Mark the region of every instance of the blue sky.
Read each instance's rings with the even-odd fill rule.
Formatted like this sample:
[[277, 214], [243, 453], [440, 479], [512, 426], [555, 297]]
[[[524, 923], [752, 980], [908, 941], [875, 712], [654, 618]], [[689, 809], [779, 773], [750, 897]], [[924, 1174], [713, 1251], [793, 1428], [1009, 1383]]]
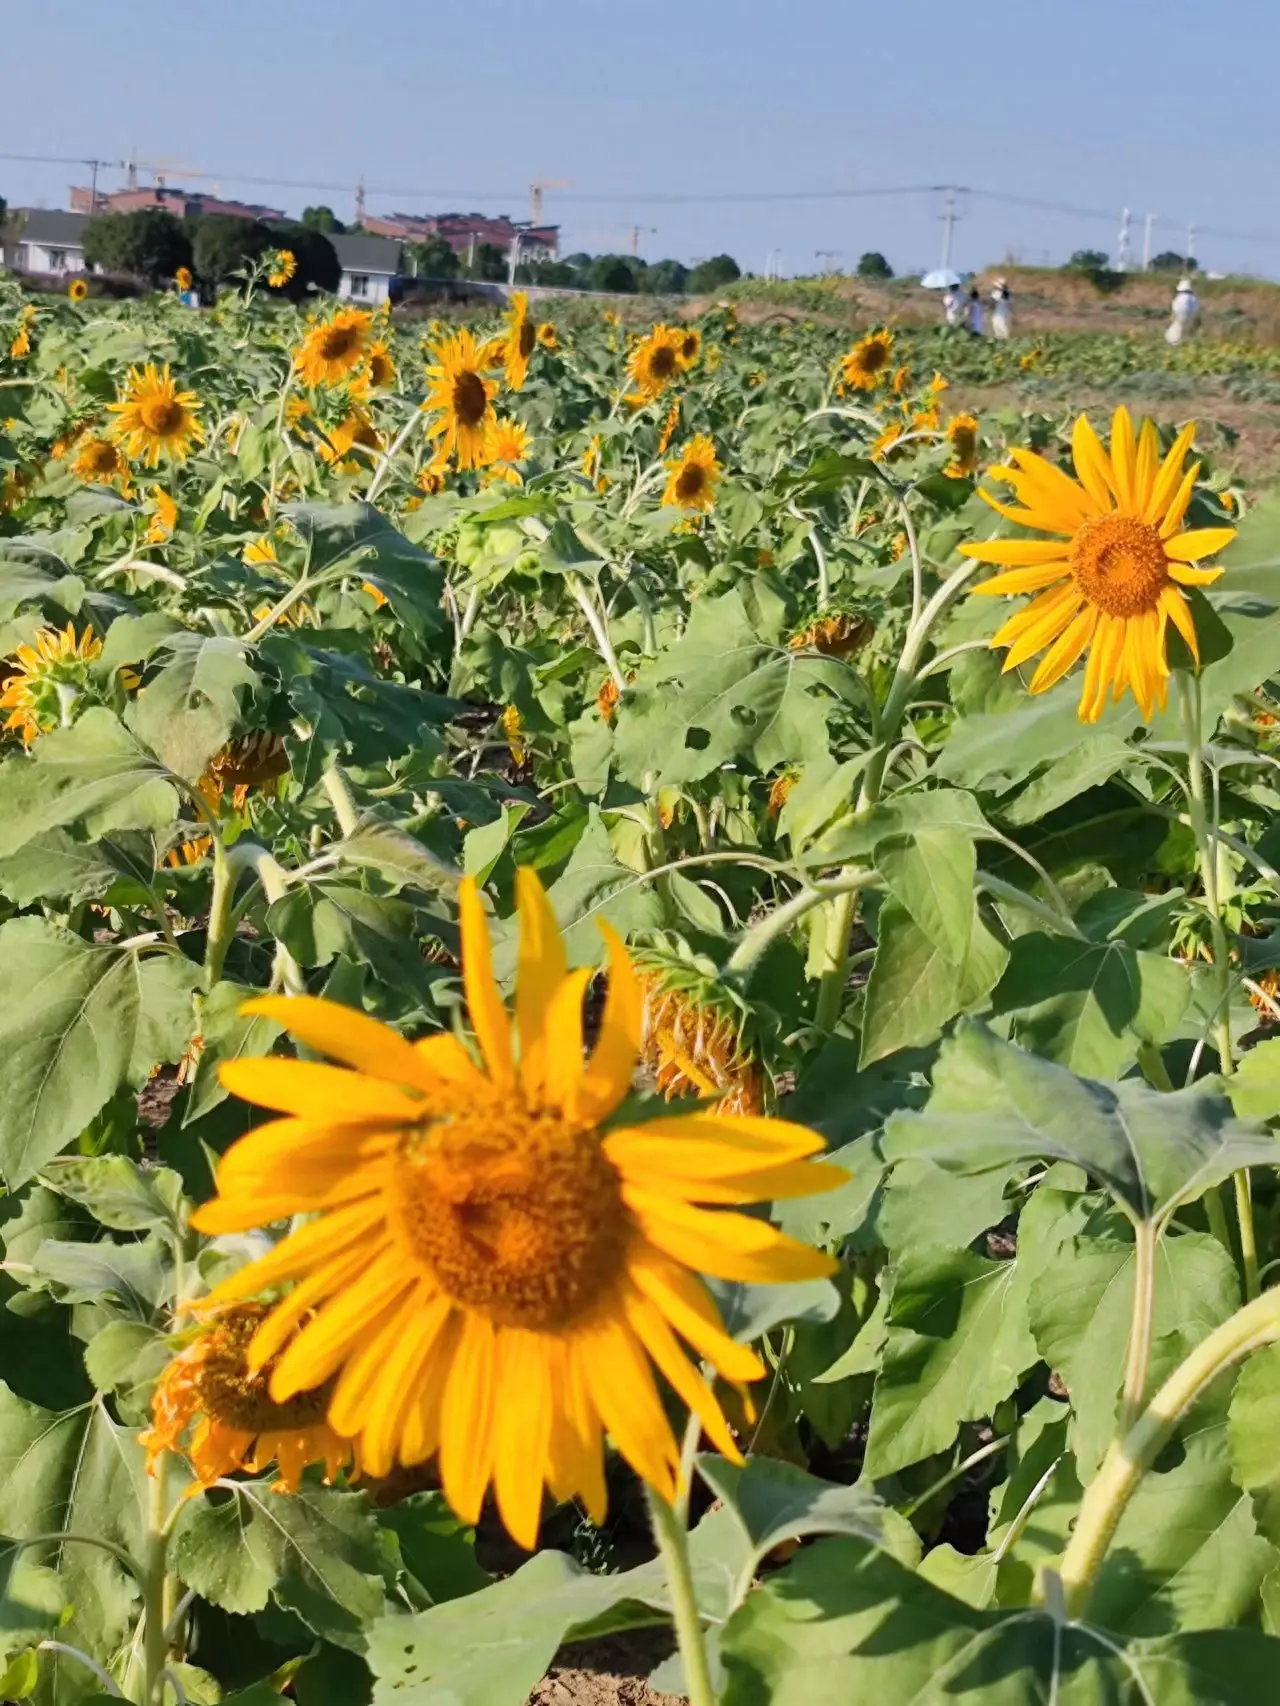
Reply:
[[[1072, 4], [835, 0], [649, 0], [643, 7], [581, 0], [490, 0], [475, 6], [395, 0], [222, 0], [207, 6], [176, 0], [56, 0], [23, 10], [21, 64], [43, 74], [9, 73], [0, 105], [0, 153], [165, 157], [213, 172], [224, 191], [294, 210], [323, 199], [351, 218], [352, 188], [323, 191], [249, 184], [244, 176], [371, 186], [370, 211], [470, 208], [524, 215], [533, 176], [573, 180], [546, 201], [570, 248], [625, 249], [638, 222], [641, 254], [688, 259], [726, 249], [756, 272], [777, 249], [785, 272], [815, 271], [815, 251], [840, 250], [846, 267], [866, 248], [881, 248], [899, 270], [937, 261], [941, 196], [922, 194], [852, 200], [659, 202], [648, 194], [711, 196], [954, 183], [1105, 214], [1098, 220], [974, 196], [962, 199], [955, 264], [975, 268], [1012, 250], [1028, 261], [1060, 260], [1078, 246], [1115, 250], [1121, 205], [1133, 208], [1137, 249], [1145, 212], [1161, 215], [1155, 246], [1183, 250], [1188, 221], [1199, 225], [1203, 265], [1280, 275], [1280, 225], [1272, 224], [1274, 163], [1280, 153], [1280, 105], [1274, 98], [1280, 15], [1272, 0], [1072, 0]], [[80, 169], [0, 160], [0, 196], [58, 207]]]

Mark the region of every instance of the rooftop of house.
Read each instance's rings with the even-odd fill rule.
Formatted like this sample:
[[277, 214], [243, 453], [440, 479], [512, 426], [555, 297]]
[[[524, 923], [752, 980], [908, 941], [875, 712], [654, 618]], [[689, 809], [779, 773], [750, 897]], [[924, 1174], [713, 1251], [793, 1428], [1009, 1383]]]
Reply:
[[20, 208], [11, 210], [7, 235], [10, 241], [34, 242], [41, 245], [59, 247], [81, 247], [87, 215], [59, 210]]
[[401, 270], [402, 244], [393, 238], [360, 232], [344, 234], [332, 233], [328, 234], [342, 269], [350, 273], [397, 275]]

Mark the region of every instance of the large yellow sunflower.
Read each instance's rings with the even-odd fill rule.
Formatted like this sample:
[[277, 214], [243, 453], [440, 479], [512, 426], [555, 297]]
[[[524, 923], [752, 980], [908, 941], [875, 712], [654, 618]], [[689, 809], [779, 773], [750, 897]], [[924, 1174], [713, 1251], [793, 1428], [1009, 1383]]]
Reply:
[[875, 390], [888, 373], [893, 351], [893, 335], [886, 330], [877, 330], [858, 341], [842, 359], [840, 365], [842, 388], [869, 391]]
[[504, 345], [503, 360], [506, 382], [512, 390], [521, 390], [527, 377], [530, 359], [538, 341], [538, 329], [529, 317], [527, 295], [521, 291], [512, 294], [510, 311], [507, 317], [508, 329]]
[[304, 385], [319, 387], [341, 383], [363, 363], [371, 338], [372, 314], [359, 309], [348, 308], [339, 310], [328, 319], [314, 319], [294, 356], [298, 371]]
[[484, 467], [488, 459], [488, 435], [497, 420], [492, 401], [499, 386], [486, 376], [484, 352], [478, 350], [471, 332], [464, 328], [429, 347], [434, 360], [426, 369], [431, 386], [422, 408], [439, 414], [428, 435], [441, 440], [440, 448], [445, 458], [456, 457], [459, 469]]
[[127, 453], [154, 469], [163, 456], [174, 462], [186, 459], [194, 445], [203, 441], [204, 435], [198, 419], [199, 404], [193, 392], [179, 392], [166, 363], [162, 370], [150, 362], [143, 369], [130, 369], [120, 400], [107, 406], [118, 418], [112, 428], [113, 436], [124, 443]]
[[1145, 420], [1137, 434], [1127, 409], [1115, 411], [1108, 453], [1085, 416], [1077, 419], [1072, 440], [1076, 480], [1032, 451], [1013, 450], [1014, 467], [997, 470], [1024, 508], [1009, 507], [983, 491], [981, 495], [999, 514], [1052, 537], [1046, 540], [998, 539], [959, 547], [962, 554], [1005, 570], [974, 589], [983, 594], [1039, 594], [1001, 627], [990, 644], [1010, 647], [1003, 667], [1009, 671], [1048, 647], [1030, 683], [1031, 692], [1046, 692], [1089, 650], [1078, 711], [1082, 721], [1097, 721], [1110, 690], [1117, 701], [1128, 686], [1148, 720], [1167, 695], [1166, 629], [1171, 621], [1198, 660], [1195, 626], [1182, 587], [1211, 584], [1223, 571], [1191, 566], [1227, 546], [1237, 530], [1230, 528], [1181, 529], [1201, 464], [1182, 469], [1195, 438], [1195, 423], [1187, 425], [1161, 463], [1155, 425]]
[[247, 1365], [259, 1370], [277, 1357], [268, 1390], [278, 1404], [334, 1380], [327, 1420], [339, 1434], [356, 1439], [363, 1469], [375, 1477], [437, 1454], [444, 1493], [464, 1520], [475, 1521], [491, 1481], [503, 1521], [522, 1546], [535, 1545], [545, 1484], [559, 1500], [578, 1495], [595, 1521], [604, 1517], [603, 1432], [663, 1498], [674, 1497], [680, 1456], [651, 1365], [697, 1415], [718, 1449], [741, 1460], [718, 1403], [675, 1335], [732, 1381], [756, 1380], [765, 1370], [756, 1353], [729, 1338], [699, 1272], [750, 1282], [788, 1281], [831, 1273], [832, 1260], [734, 1206], [820, 1192], [846, 1177], [839, 1169], [806, 1160], [823, 1146], [814, 1132], [778, 1120], [696, 1111], [634, 1125], [607, 1125], [629, 1092], [641, 1038], [642, 989], [623, 942], [603, 922], [611, 969], [599, 1040], [584, 1059], [582, 1000], [591, 972], [568, 970], [555, 916], [535, 874], [518, 871], [519, 933], [514, 1023], [495, 986], [481, 893], [469, 878], [460, 888], [463, 982], [482, 1066], [453, 1033], [413, 1043], [351, 1008], [308, 997], [262, 998], [245, 1010], [277, 1018], [303, 1046], [351, 1068], [277, 1057], [224, 1064], [226, 1087], [286, 1116], [250, 1131], [218, 1163], [218, 1197], [193, 1216], [199, 1230], [218, 1235], [305, 1216], [270, 1252], [219, 1285], [209, 1301], [215, 1308], [291, 1284], [252, 1338]]
[[90, 664], [102, 653], [103, 643], [88, 625], [78, 640], [72, 623], [64, 631], [46, 627], [38, 632], [33, 645], [18, 645], [0, 697], [0, 709], [10, 713], [3, 726], [8, 731], [20, 732], [24, 746], [29, 746], [39, 734], [60, 726], [71, 703], [87, 684]]
[[658, 323], [634, 348], [628, 362], [628, 373], [635, 387], [638, 401], [649, 402], [656, 398], [681, 371], [681, 353], [685, 335], [682, 329]]
[[271, 1362], [251, 1372], [246, 1364], [247, 1347], [268, 1313], [263, 1305], [241, 1302], [204, 1323], [196, 1338], [165, 1367], [152, 1398], [153, 1424], [138, 1437], [147, 1451], [147, 1470], [153, 1474], [162, 1452], [182, 1450], [181, 1439], [192, 1420], [197, 1423], [185, 1452], [201, 1487], [210, 1487], [224, 1475], [242, 1468], [259, 1474], [274, 1460], [280, 1471], [279, 1487], [296, 1493], [305, 1466], [323, 1462], [327, 1482], [352, 1460], [352, 1443], [337, 1436], [324, 1418], [330, 1392], [328, 1388], [298, 1393], [282, 1404], [272, 1400], [268, 1391], [274, 1367]]
[[698, 434], [686, 445], [677, 459], [667, 464], [669, 476], [662, 500], [663, 505], [678, 507], [686, 511], [709, 511], [715, 504], [715, 487], [722, 475], [713, 442], [706, 435]]

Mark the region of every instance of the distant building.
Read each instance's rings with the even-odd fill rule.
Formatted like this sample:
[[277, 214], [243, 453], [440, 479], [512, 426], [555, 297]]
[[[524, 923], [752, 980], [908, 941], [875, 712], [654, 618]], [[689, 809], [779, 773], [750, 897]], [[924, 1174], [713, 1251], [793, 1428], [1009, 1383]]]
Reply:
[[81, 213], [39, 209], [13, 209], [2, 237], [3, 264], [14, 271], [56, 277], [67, 276], [85, 271], [83, 232], [88, 218]]
[[342, 270], [338, 290], [338, 296], [360, 303], [378, 304], [388, 300], [393, 282], [402, 272], [403, 251], [401, 242], [387, 236], [362, 232], [348, 234], [328, 233]]
[[364, 226], [367, 231], [406, 242], [419, 242], [433, 236], [442, 237], [456, 253], [464, 257], [479, 243], [491, 243], [506, 254], [518, 240], [520, 258], [528, 261], [557, 259], [559, 250], [559, 227], [555, 225], [536, 225], [511, 220], [507, 215], [491, 217], [476, 213], [447, 213], [435, 215], [416, 215], [397, 213], [385, 216], [365, 215]]
[[95, 197], [92, 188], [72, 186], [69, 193], [72, 211], [84, 214], [127, 213], [150, 209], [169, 211], [180, 218], [212, 214], [267, 221], [285, 219], [286, 215], [279, 209], [227, 199], [200, 191], [190, 191], [161, 184], [107, 192], [99, 190]]

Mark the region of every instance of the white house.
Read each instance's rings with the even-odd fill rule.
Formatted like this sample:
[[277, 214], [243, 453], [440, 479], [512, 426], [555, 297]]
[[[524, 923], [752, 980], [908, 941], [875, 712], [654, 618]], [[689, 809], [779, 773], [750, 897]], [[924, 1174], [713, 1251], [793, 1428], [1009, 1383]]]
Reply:
[[83, 236], [87, 215], [57, 210], [17, 209], [11, 214], [10, 223], [4, 235], [3, 254], [4, 264], [19, 272], [52, 276], [67, 276], [85, 271]]
[[402, 271], [402, 244], [393, 239], [360, 232], [348, 234], [328, 234], [342, 269], [338, 290], [339, 297], [374, 305], [388, 300], [392, 282]]

